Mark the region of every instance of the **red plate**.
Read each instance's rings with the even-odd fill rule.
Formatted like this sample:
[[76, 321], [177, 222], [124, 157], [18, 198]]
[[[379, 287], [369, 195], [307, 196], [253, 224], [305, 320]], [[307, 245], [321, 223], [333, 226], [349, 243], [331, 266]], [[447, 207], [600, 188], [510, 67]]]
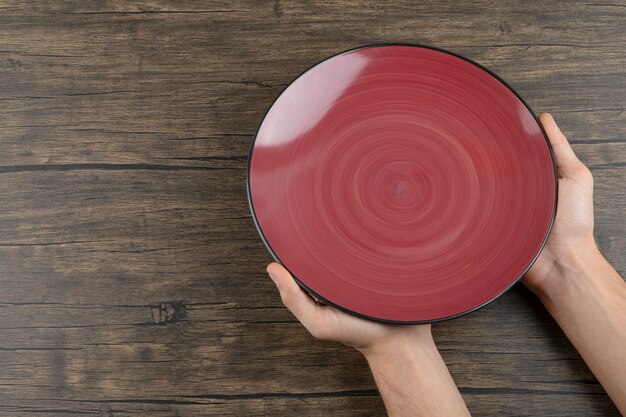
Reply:
[[257, 133], [248, 162], [248, 194], [253, 215], [261, 236], [275, 259], [288, 269], [301, 286], [317, 298], [340, 309], [366, 318], [394, 322], [430, 322], [454, 317], [481, 307], [511, 287], [533, 263], [547, 239], [556, 210], [556, 175], [550, 148], [536, 117], [522, 99], [495, 74], [465, 58], [439, 49], [409, 45], [380, 45], [347, 51], [315, 65], [292, 82], [271, 106]]

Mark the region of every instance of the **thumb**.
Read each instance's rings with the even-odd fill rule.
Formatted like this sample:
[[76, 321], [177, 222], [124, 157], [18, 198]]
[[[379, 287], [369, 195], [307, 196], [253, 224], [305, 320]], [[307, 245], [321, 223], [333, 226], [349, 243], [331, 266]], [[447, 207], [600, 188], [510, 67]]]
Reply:
[[556, 165], [558, 169], [576, 167], [582, 164], [575, 154], [564, 134], [562, 133], [551, 114], [547, 113], [543, 113], [538, 117], [547, 135], [551, 145]]
[[287, 269], [275, 262], [268, 265], [267, 272], [278, 288], [283, 303], [305, 327], [309, 327], [313, 320], [318, 308], [312, 298], [305, 293], [287, 270]]

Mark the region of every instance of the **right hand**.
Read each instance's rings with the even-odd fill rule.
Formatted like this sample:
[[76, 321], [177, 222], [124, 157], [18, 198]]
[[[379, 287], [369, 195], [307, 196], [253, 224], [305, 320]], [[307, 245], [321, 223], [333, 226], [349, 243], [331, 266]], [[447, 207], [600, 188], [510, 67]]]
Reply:
[[593, 235], [594, 220], [593, 215], [593, 178], [589, 169], [578, 159], [564, 135], [559, 128], [550, 114], [544, 113], [538, 117], [549, 139], [552, 149], [557, 168], [558, 180], [558, 203], [556, 216], [550, 236], [541, 254], [523, 279], [524, 284], [536, 293], [548, 280], [555, 279], [560, 275], [560, 270], [571, 260], [581, 256], [586, 256], [591, 253], [596, 253], [597, 249]]

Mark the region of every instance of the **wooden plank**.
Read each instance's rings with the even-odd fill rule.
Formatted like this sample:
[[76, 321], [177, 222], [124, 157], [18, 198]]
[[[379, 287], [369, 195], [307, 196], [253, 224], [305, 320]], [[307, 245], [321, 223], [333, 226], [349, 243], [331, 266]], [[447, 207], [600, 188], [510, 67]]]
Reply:
[[[282, 305], [263, 268], [270, 259], [255, 230], [246, 202], [245, 173], [248, 148], [265, 111], [282, 89], [304, 69], [331, 54], [363, 44], [394, 41], [423, 43], [450, 49], [489, 67], [514, 86], [536, 111], [552, 111], [582, 160], [595, 172], [596, 240], [621, 273], [626, 272], [626, 190], [626, 111], [625, 5], [622, 1], [554, 2], [398, 2], [371, 4], [355, 0], [291, 2], [237, 1], [86, 1], [40, 2], [0, 1], [0, 369], [0, 414], [9, 415], [167, 416], [172, 415], [380, 415], [385, 411], [365, 362], [355, 351], [332, 343], [314, 341]], [[477, 415], [540, 415], [613, 416], [618, 412], [546, 311], [520, 284], [492, 304], [468, 316], [434, 326], [435, 338], [470, 408]]]

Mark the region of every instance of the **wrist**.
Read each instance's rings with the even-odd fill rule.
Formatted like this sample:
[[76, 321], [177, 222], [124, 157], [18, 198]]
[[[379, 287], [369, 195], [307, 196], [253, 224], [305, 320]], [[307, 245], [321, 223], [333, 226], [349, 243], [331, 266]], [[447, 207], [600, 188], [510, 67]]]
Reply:
[[420, 326], [404, 333], [404, 329], [400, 329], [400, 333], [370, 347], [358, 349], [364, 356], [370, 365], [374, 363], [389, 363], [398, 360], [402, 360], [408, 356], [414, 355], [415, 353], [422, 354], [438, 353], [430, 330], [430, 326]]
[[550, 299], [555, 297], [563, 286], [573, 283], [580, 283], [590, 279], [595, 268], [605, 260], [594, 242], [573, 248], [569, 250], [560, 252], [557, 256], [550, 254], [552, 266], [546, 274], [530, 289], [546, 304]]

